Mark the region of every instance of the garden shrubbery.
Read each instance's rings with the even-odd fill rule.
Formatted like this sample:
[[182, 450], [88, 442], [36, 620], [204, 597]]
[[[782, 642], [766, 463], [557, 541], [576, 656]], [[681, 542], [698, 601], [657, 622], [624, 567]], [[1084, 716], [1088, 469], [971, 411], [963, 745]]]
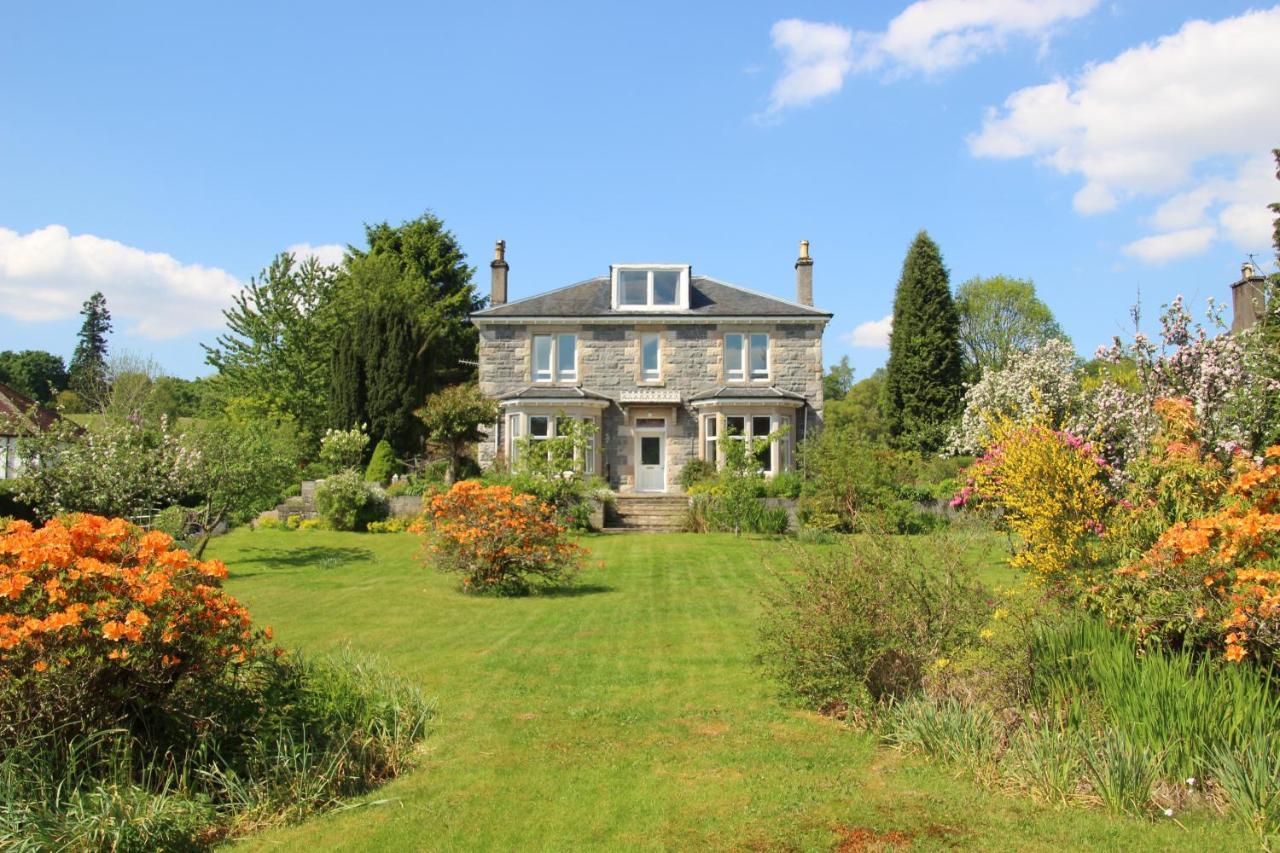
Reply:
[[507, 486], [487, 486], [474, 480], [456, 483], [449, 492], [434, 496], [417, 529], [425, 535], [430, 562], [442, 571], [461, 575], [463, 590], [477, 594], [524, 595], [538, 588], [554, 588], [571, 582], [581, 567], [585, 551], [567, 539], [567, 530], [556, 508], [532, 495], [517, 493]]
[[300, 659], [270, 646], [270, 632], [255, 630], [245, 609], [220, 588], [226, 570], [217, 561], [196, 561], [159, 531], [146, 532], [119, 519], [75, 515], [37, 528], [15, 521], [0, 534], [0, 840], [17, 846], [138, 849], [202, 847], [239, 828], [298, 817], [400, 772], [431, 713], [421, 695], [357, 660]]
[[369, 523], [385, 519], [388, 512], [386, 492], [375, 483], [369, 482], [355, 469], [347, 469], [329, 477], [317, 486], [314, 499], [317, 511], [333, 529], [349, 531], [366, 529]]

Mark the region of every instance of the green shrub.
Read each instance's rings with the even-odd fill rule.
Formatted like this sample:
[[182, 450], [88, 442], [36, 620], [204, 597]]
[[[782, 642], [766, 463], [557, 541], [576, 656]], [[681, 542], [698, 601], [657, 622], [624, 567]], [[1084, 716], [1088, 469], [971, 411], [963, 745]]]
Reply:
[[277, 517], [267, 516], [256, 521], [254, 525], [255, 529], [270, 530], [282, 529], [284, 526], [283, 522]]
[[294, 820], [327, 808], [405, 771], [433, 713], [419, 689], [386, 674], [370, 660], [344, 652], [325, 658], [262, 658], [186, 698], [202, 711], [199, 735], [165, 740], [183, 730], [167, 726], [136, 732], [111, 728], [67, 737], [59, 729], [31, 735], [0, 757], [0, 843], [18, 849], [101, 849], [108, 850], [204, 849], [231, 833]]
[[973, 640], [988, 614], [987, 594], [964, 558], [964, 550], [956, 538], [941, 535], [925, 540], [872, 536], [851, 540], [844, 552], [823, 554], [797, 550], [794, 568], [778, 572], [777, 581], [767, 593], [761, 633], [763, 666], [791, 694], [813, 707], [834, 709], [845, 705], [865, 709], [882, 700], [910, 696], [920, 691], [927, 671]]
[[368, 482], [376, 483], [384, 486], [389, 483], [395, 470], [397, 463], [391, 445], [383, 438], [376, 445], [365, 471], [364, 479]]
[[799, 504], [800, 519], [807, 526], [838, 532], [924, 533], [945, 525], [945, 517], [925, 511], [919, 504], [930, 495], [915, 484], [923, 463], [918, 453], [895, 450], [868, 442], [846, 431], [829, 429], [802, 445], [801, 456], [806, 474]]
[[771, 478], [765, 480], [765, 493], [768, 497], [794, 500], [800, 497], [804, 480], [799, 473], [794, 471], [780, 471]]
[[388, 510], [385, 492], [379, 487], [365, 481], [356, 471], [349, 469], [325, 479], [316, 489], [315, 504], [318, 511], [334, 530], [364, 530], [369, 522], [381, 520], [386, 517]]
[[683, 490], [688, 492], [695, 484], [715, 478], [717, 471], [715, 463], [708, 460], [694, 459], [685, 463], [681, 470], [679, 477], [679, 483]]
[[185, 508], [175, 504], [164, 509], [153, 518], [150, 525], [151, 529], [158, 530], [167, 534], [175, 540], [184, 540], [190, 532], [189, 511]]

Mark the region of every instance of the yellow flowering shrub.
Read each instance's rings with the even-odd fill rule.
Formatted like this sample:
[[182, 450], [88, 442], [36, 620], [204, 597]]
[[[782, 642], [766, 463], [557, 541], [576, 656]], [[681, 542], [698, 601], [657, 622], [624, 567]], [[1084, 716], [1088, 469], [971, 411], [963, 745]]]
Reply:
[[953, 504], [958, 506], [979, 500], [1000, 507], [1004, 524], [1020, 538], [1018, 550], [1010, 562], [1047, 582], [1060, 582], [1093, 568], [1096, 562], [1095, 547], [1104, 529], [1103, 520], [1112, 501], [1107, 484], [1108, 467], [1088, 442], [1067, 432], [1054, 429], [1041, 420], [1022, 422], [1005, 415], [992, 419], [990, 450], [969, 469], [969, 482]]

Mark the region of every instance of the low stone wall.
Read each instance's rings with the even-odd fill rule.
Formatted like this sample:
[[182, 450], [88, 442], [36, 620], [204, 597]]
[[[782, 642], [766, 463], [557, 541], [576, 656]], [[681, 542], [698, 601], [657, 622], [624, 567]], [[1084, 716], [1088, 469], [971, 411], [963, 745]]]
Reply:
[[393, 517], [415, 517], [421, 513], [423, 506], [423, 497], [418, 495], [396, 495], [388, 498], [389, 515]]

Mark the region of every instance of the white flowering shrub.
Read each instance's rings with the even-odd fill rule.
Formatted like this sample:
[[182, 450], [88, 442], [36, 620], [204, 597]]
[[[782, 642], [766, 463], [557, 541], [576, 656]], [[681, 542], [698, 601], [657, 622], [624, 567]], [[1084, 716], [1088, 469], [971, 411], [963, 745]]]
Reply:
[[347, 430], [328, 429], [321, 440], [320, 459], [331, 467], [335, 472], [359, 467], [363, 460], [365, 451], [370, 440], [363, 425]]
[[987, 371], [966, 393], [964, 410], [959, 424], [949, 435], [949, 450], [955, 454], [980, 455], [988, 446], [992, 421], [1000, 416], [1046, 422], [1057, 428], [1066, 426], [1077, 414], [1081, 401], [1081, 374], [1079, 360], [1070, 341], [1053, 339], [1030, 351], [1012, 354], [1005, 368]]

